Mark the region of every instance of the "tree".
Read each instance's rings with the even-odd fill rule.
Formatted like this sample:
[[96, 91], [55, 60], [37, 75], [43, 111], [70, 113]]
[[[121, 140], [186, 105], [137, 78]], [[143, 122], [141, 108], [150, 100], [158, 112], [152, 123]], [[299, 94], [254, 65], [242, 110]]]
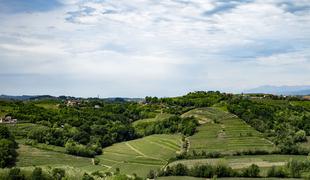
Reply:
[[307, 140], [306, 136], [306, 132], [304, 130], [300, 130], [296, 132], [294, 138], [295, 142], [303, 142]]
[[180, 163], [176, 165], [173, 170], [174, 175], [179, 176], [186, 176], [188, 172], [188, 168], [183, 164]]
[[65, 178], [65, 170], [60, 168], [54, 168], [52, 171], [52, 175], [55, 179], [56, 180], [61, 180], [64, 176]]
[[38, 167], [35, 167], [35, 168], [32, 173], [31, 178], [33, 180], [44, 180], [45, 179], [42, 172], [42, 168]]
[[19, 168], [14, 168], [10, 169], [8, 177], [9, 180], [25, 180], [25, 178], [23, 174], [21, 174], [21, 172]]
[[17, 155], [18, 155], [16, 151], [17, 147], [18, 147], [16, 142], [15, 141], [14, 136], [12, 136], [7, 127], [4, 126], [0, 126], [0, 167], [2, 168], [14, 165]]

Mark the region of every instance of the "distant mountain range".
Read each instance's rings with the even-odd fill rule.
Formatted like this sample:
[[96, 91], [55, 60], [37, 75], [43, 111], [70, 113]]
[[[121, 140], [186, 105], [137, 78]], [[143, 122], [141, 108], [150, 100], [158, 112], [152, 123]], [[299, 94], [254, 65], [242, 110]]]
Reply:
[[265, 85], [267, 86], [262, 86], [255, 88], [246, 90], [242, 93], [262, 93], [267, 94], [284, 95], [310, 95], [310, 85], [302, 86], [275, 86]]
[[[28, 100], [35, 100], [52, 99], [57, 99], [61, 100], [72, 99], [81, 99], [79, 98], [68, 96], [59, 96], [59, 97], [48, 95], [23, 95], [19, 96], [7, 95], [0, 95], [0, 99], [11, 100], [23, 100], [21, 101]], [[134, 98], [116, 97], [111, 97], [107, 98], [101, 98], [107, 101], [128, 102], [140, 102], [144, 100], [144, 98]], [[84, 99], [83, 97], [82, 99]], [[87, 99], [86, 97], [85, 99]]]

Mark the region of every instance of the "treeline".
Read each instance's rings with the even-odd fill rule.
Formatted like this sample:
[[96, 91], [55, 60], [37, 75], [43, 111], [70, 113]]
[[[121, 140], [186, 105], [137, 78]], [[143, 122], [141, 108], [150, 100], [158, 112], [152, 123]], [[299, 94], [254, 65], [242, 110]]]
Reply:
[[16, 160], [17, 154], [16, 149], [18, 148], [18, 144], [15, 141], [15, 139], [10, 132], [6, 126], [0, 125], [0, 168], [9, 167], [14, 165]]
[[196, 131], [196, 127], [199, 125], [198, 120], [192, 117], [182, 118], [179, 116], [173, 116], [168, 118], [161, 121], [149, 122], [142, 122], [135, 126], [136, 131], [137, 131], [140, 136], [147, 136], [153, 134], [164, 134], [181, 133], [184, 135], [188, 136], [193, 135]]
[[75, 155], [88, 157], [92, 157], [96, 155], [101, 154], [101, 149], [114, 143], [124, 141], [130, 140], [136, 138], [136, 135], [132, 126], [128, 124], [127, 125], [117, 121], [116, 122], [106, 121], [106, 123], [96, 124], [90, 125], [84, 124], [79, 127], [75, 127], [68, 124], [66, 124], [61, 127], [54, 127], [40, 126], [29, 131], [27, 138], [35, 141], [35, 142], [55, 145], [58, 146], [65, 146], [68, 153]]
[[194, 165], [193, 167], [189, 168], [183, 164], [179, 163], [179, 164], [172, 166], [168, 166], [163, 170], [160, 171], [156, 173], [154, 171], [150, 171], [148, 175], [149, 179], [150, 178], [157, 176], [186, 176], [201, 177], [205, 178], [224, 177], [259, 177], [260, 169], [257, 165], [253, 164], [249, 167], [241, 171], [232, 169], [232, 168], [228, 166], [223, 164], [213, 165], [209, 164], [199, 165]]
[[191, 92], [186, 95], [178, 97], [170, 98], [145, 97], [145, 102], [149, 104], [159, 104], [166, 108], [162, 109], [167, 113], [180, 115], [189, 110], [192, 108], [203, 107], [208, 107], [220, 102], [221, 101], [229, 99], [231, 95], [223, 93], [221, 93], [218, 91], [197, 91], [195, 92]]
[[263, 101], [254, 101], [247, 98], [238, 97], [238, 98], [235, 97], [228, 101], [228, 110], [232, 113], [237, 115], [257, 130], [263, 133], [275, 142], [283, 153], [296, 154], [301, 154], [308, 153], [301, 149], [297, 145], [298, 143], [306, 141], [306, 136], [310, 134], [310, 111], [302, 106], [294, 106], [289, 103], [281, 103], [270, 101], [265, 102]]
[[107, 172], [103, 173], [98, 171], [96, 171], [90, 174], [86, 173], [77, 178], [77, 176], [76, 175], [71, 173], [67, 173], [65, 169], [61, 168], [52, 168], [43, 170], [41, 167], [33, 167], [35, 168], [31, 171], [27, 170], [22, 170], [19, 168], [14, 168], [10, 169], [7, 173], [1, 173], [0, 175], [0, 179], [11, 180], [57, 180], [70, 179], [87, 180], [104, 179], [108, 178], [112, 180], [140, 180], [144, 179], [140, 177], [135, 174], [134, 174], [130, 177], [126, 175], [120, 173], [120, 171], [117, 167], [115, 172], [111, 173], [112, 172]]
[[[154, 178], [158, 176], [187, 176], [208, 178], [221, 177], [262, 177], [260, 174], [261, 170], [258, 165], [253, 164], [247, 168], [240, 170], [236, 170], [226, 165], [222, 164], [215, 165], [207, 164], [197, 164], [190, 168], [183, 164], [180, 163], [172, 166], [167, 166], [165, 169], [157, 171], [151, 170], [148, 174], [148, 178]], [[310, 174], [307, 174], [307, 172], [310, 172], [310, 162], [309, 158], [304, 160], [291, 160], [284, 166], [275, 167], [275, 166], [271, 167], [267, 172], [267, 177], [293, 178], [310, 178]], [[301, 176], [306, 172], [305, 176]]]

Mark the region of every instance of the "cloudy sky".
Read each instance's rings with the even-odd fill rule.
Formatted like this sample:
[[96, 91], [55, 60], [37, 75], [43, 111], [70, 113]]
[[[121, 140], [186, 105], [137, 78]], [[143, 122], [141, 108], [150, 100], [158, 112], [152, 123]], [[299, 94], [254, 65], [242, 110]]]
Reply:
[[235, 92], [263, 85], [309, 85], [310, 81], [310, 0], [162, 0], [26, 0], [0, 0], [0, 94], [9, 94], [13, 95], [32, 94], [69, 95], [88, 97], [100, 95], [102, 97], [118, 96], [143, 97], [147, 95], [166, 96], [174, 96], [197, 90], [217, 90]]

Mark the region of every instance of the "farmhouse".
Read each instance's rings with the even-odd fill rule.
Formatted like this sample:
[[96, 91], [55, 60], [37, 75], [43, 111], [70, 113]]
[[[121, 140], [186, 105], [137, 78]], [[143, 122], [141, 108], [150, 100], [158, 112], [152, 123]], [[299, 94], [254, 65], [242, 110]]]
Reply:
[[69, 100], [66, 102], [66, 106], [75, 106], [80, 104], [81, 103], [77, 100]]
[[3, 118], [0, 118], [0, 123], [10, 123], [14, 124], [17, 123], [17, 119], [13, 119], [11, 116], [7, 116]]

